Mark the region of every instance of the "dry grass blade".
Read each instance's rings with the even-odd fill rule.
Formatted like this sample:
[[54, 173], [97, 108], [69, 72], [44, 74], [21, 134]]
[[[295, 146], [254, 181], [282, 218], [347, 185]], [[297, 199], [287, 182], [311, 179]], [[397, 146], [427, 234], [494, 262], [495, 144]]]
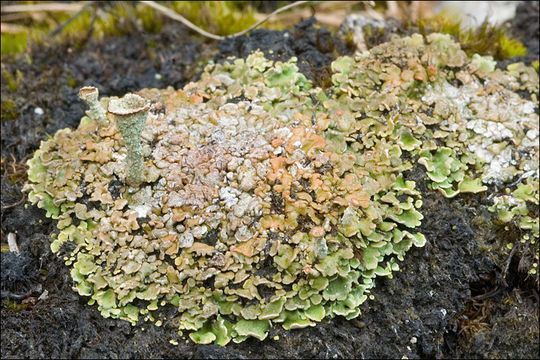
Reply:
[[85, 4], [85, 2], [70, 3], [62, 2], [56, 2], [54, 3], [25, 4], [17, 5], [7, 5], [1, 7], [1, 12], [4, 13], [29, 12], [45, 11], [49, 11], [56, 12], [54, 11], [67, 12], [75, 12], [80, 10]]
[[11, 24], [2, 22], [0, 25], [1, 27], [1, 33], [4, 33], [15, 34], [27, 31], [27, 28], [24, 26], [15, 24]]
[[[59, 33], [68, 25], [93, 5], [94, 1], [89, 1], [72, 16], [48, 34], [50, 35], [48, 36], [53, 36]], [[95, 20], [95, 13], [93, 17], [92, 24], [93, 24]]]
[[259, 21], [247, 29], [238, 33], [231, 35], [230, 36], [230, 37], [239, 36], [245, 34], [250, 31], [254, 29], [266, 21], [273, 16], [279, 13], [300, 5], [310, 2], [308, 1], [297, 1], [295, 2], [287, 5], [275, 10], [275, 11], [269, 14], [264, 18]]
[[22, 196], [20, 200], [19, 200], [15, 203], [9, 205], [3, 206], [2, 205], [2, 210], [4, 210], [12, 208], [20, 205], [23, 204], [26, 198], [26, 195], [24, 194], [22, 194]]
[[209, 33], [202, 29], [198, 27], [185, 18], [174, 11], [153, 1], [142, 1], [140, 2], [151, 7], [160, 12], [166, 16], [174, 20], [178, 21], [182, 23], [191, 29], [206, 37], [217, 40], [221, 40], [225, 38], [225, 37]]
[[222, 40], [229, 37], [241, 36], [254, 29], [266, 21], [273, 16], [277, 14], [297, 6], [310, 2], [311, 1], [297, 1], [282, 7], [267, 15], [262, 19], [255, 24], [251, 26], [247, 29], [237, 33], [231, 35], [225, 36], [218, 35], [212, 34], [204, 30], [192, 23], [188, 20], [174, 11], [153, 1], [142, 1], [140, 2], [151, 7], [160, 12], [166, 16], [174, 20], [178, 21], [182, 23], [191, 29], [206, 37], [216, 40]]

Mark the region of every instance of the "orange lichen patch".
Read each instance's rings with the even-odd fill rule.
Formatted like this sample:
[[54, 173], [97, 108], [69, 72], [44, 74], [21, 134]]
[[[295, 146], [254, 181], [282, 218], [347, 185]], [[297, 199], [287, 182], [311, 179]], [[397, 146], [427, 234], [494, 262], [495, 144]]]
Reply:
[[180, 208], [173, 208], [172, 211], [173, 215], [172, 216], [172, 220], [175, 222], [181, 222], [185, 219], [186, 215], [186, 213]]
[[278, 179], [280, 180], [281, 184], [278, 184], [274, 185], [274, 190], [281, 193], [284, 198], [289, 201], [294, 201], [294, 199], [290, 197], [290, 188], [293, 181], [293, 178], [291, 174], [287, 172], [283, 172], [285, 173], [279, 173]]
[[316, 150], [321, 150], [325, 148], [326, 143], [325, 139], [321, 136], [311, 131], [308, 131], [306, 135], [304, 143], [302, 147], [302, 148], [309, 157], [313, 156]]
[[315, 173], [310, 176], [311, 183], [310, 185], [310, 189], [315, 190], [319, 188], [323, 185], [323, 181], [321, 179], [321, 174], [317, 173]]
[[178, 235], [176, 234], [169, 234], [169, 235], [162, 237], [161, 240], [162, 241], [165, 243], [166, 242], [173, 242], [177, 239]]
[[280, 156], [272, 158], [269, 160], [272, 167], [272, 170], [275, 172], [282, 168], [283, 166], [283, 162], [284, 158]]
[[311, 116], [308, 114], [304, 114], [297, 112], [293, 115], [293, 117], [294, 121], [305, 127], [307, 127], [311, 126]]
[[121, 211], [113, 211], [111, 218], [111, 225], [113, 226], [113, 230], [126, 232], [132, 230], [136, 230], [140, 228], [137, 221], [137, 213], [131, 210], [128, 215]]
[[401, 84], [401, 69], [394, 65], [392, 65], [387, 69], [385, 70], [388, 72], [381, 74], [385, 81], [386, 80], [384, 84], [383, 83], [383, 88], [386, 87], [399, 87]]
[[364, 191], [358, 191], [358, 192], [351, 194], [346, 195], [345, 197], [350, 204], [354, 206], [366, 208], [368, 208], [370, 204], [370, 196]]
[[114, 205], [113, 209], [116, 210], [120, 210], [124, 208], [128, 203], [129, 202], [125, 199], [123, 198], [119, 198], [115, 200], [114, 201]]
[[192, 246], [186, 249], [186, 251], [190, 252], [194, 252], [196, 253], [200, 256], [207, 256], [213, 253], [215, 249], [213, 248], [215, 247], [199, 242], [194, 242]]
[[271, 145], [275, 148], [277, 148], [277, 147], [282, 145], [285, 141], [284, 139], [279, 138], [275, 138], [271, 141]]
[[239, 253], [247, 257], [251, 257], [253, 255], [254, 249], [254, 241], [257, 239], [251, 239], [247, 241], [238, 246], [232, 248], [231, 250], [235, 252]]
[[102, 128], [99, 130], [99, 134], [102, 138], [106, 137], [110, 137], [114, 135], [119, 132], [116, 127], [112, 121], [110, 121], [110, 125], [108, 127]]
[[321, 132], [326, 130], [330, 124], [331, 120], [327, 115], [326, 113], [319, 113], [316, 120], [316, 124], [315, 129], [317, 132]]
[[81, 156], [80, 159], [82, 160], [89, 161], [93, 161], [101, 163], [105, 163], [109, 161], [109, 159], [106, 154], [99, 152], [94, 152], [89, 154]]
[[424, 82], [427, 80], [427, 74], [424, 68], [422, 67], [417, 70], [416, 71], [414, 75], [414, 79], [417, 80]]
[[83, 137], [92, 132], [96, 131], [98, 126], [97, 122], [92, 121], [84, 124], [81, 124], [78, 129], [83, 136]]
[[316, 196], [316, 202], [322, 203], [332, 198], [333, 196], [333, 192], [329, 186], [328, 181], [324, 181], [320, 178], [320, 174], [314, 174], [311, 180], [311, 184], [310, 188], [312, 189]]
[[189, 228], [199, 225], [200, 221], [200, 219], [196, 218], [191, 218], [186, 220], [185, 221], [186, 227], [190, 227]]
[[284, 230], [285, 227], [283, 215], [267, 215], [260, 219], [261, 227], [263, 229], [277, 229]]
[[183, 105], [187, 102], [187, 96], [183, 90], [180, 89], [171, 93], [165, 98], [164, 103], [167, 112], [174, 112], [174, 110]]
[[113, 204], [112, 196], [111, 195], [107, 188], [101, 183], [96, 183], [95, 186], [90, 198], [91, 201], [98, 201], [104, 204]]
[[286, 163], [288, 159], [284, 158], [280, 156], [281, 157], [274, 157], [269, 160], [272, 168], [272, 172], [269, 172], [266, 176], [268, 180], [272, 181], [279, 180], [283, 185], [279, 187], [279, 191], [275, 186], [274, 190], [281, 192], [289, 188], [292, 181], [292, 177], [288, 172], [284, 171], [284, 163]]
[[306, 213], [316, 225], [320, 225], [321, 224], [321, 220], [318, 215], [315, 208], [311, 207], [307, 207], [309, 208], [306, 208]]
[[286, 151], [290, 154], [291, 154], [297, 149], [303, 146], [303, 142], [305, 139], [305, 135], [306, 131], [305, 127], [299, 126], [293, 129], [292, 129], [290, 138], [288, 139], [288, 143], [286, 147]]
[[428, 65], [427, 68], [427, 73], [429, 77], [430, 81], [435, 81], [437, 73], [438, 73], [438, 69], [437, 67], [432, 65]]
[[91, 141], [87, 141], [85, 144], [86, 148], [86, 150], [93, 150], [96, 146], [97, 144], [96, 143]]
[[305, 192], [300, 192], [296, 194], [296, 195], [299, 200], [305, 200], [307, 204], [308, 203], [312, 201], [312, 199], [311, 195]]
[[80, 156], [80, 160], [93, 161], [100, 163], [106, 163], [111, 160], [112, 156], [112, 149], [114, 145], [114, 141], [109, 139], [110, 140], [105, 140], [98, 143], [91, 141], [86, 141], [85, 146], [86, 144], [86, 150], [91, 152], [84, 155]]
[[322, 237], [324, 236], [326, 232], [322, 226], [316, 226], [311, 229], [310, 234], [315, 237]]
[[190, 95], [190, 103], [195, 104], [197, 104], [202, 103], [203, 99], [203, 97], [201, 95], [197, 94], [194, 94]]
[[401, 79], [406, 82], [409, 82], [413, 80], [414, 78], [414, 73], [413, 71], [409, 69], [406, 69], [401, 72]]
[[177, 241], [175, 241], [166, 249], [165, 254], [166, 254], [170, 256], [173, 256], [177, 254], [179, 250], [179, 245]]
[[341, 196], [337, 196], [333, 198], [332, 201], [333, 204], [337, 204], [343, 206], [347, 206], [351, 203], [348, 200]]

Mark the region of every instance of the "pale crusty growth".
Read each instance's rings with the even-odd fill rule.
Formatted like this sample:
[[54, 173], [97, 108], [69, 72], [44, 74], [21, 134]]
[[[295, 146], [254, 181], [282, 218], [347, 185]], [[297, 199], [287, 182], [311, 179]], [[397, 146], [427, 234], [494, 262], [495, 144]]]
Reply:
[[[424, 236], [416, 231], [423, 217], [421, 195], [403, 172], [424, 165], [430, 185], [449, 198], [463, 192], [482, 192], [490, 182], [514, 181], [521, 176], [529, 176], [537, 182], [513, 195], [538, 203], [538, 116], [534, 111], [538, 100], [527, 101], [513, 91], [539, 89], [537, 72], [521, 65], [505, 71], [493, 70], [487, 58], [470, 58], [446, 35], [432, 34], [425, 40], [418, 35], [393, 41], [356, 56], [339, 58], [332, 64], [334, 86], [326, 92], [312, 86], [296, 68], [294, 58], [286, 63], [268, 61], [260, 52], [220, 65], [209, 65], [199, 80], [180, 89], [144, 89], [136, 94], [152, 104], [141, 136], [144, 186], [128, 191], [124, 183], [126, 147], [114, 123], [101, 125], [85, 116], [77, 130], [64, 129], [42, 145], [29, 162], [29, 199], [57, 220], [61, 232], [51, 246], [56, 253], [69, 241], [76, 247], [65, 259], [71, 267], [76, 290], [98, 304], [101, 314], [137, 323], [141, 316], [154, 320], [153, 311], [169, 303], [176, 307], [175, 321], [195, 342], [225, 345], [232, 340], [238, 343], [250, 336], [263, 340], [273, 324], [280, 323], [286, 330], [311, 326], [326, 317], [340, 315], [350, 319], [359, 315], [377, 276], [390, 276], [411, 246], [424, 246]], [[531, 219], [523, 228], [538, 238], [538, 222]], [[114, 100], [102, 99], [103, 103], [114, 109]], [[526, 209], [522, 205], [513, 213], [521, 215]], [[499, 200], [500, 209], [512, 201]]]

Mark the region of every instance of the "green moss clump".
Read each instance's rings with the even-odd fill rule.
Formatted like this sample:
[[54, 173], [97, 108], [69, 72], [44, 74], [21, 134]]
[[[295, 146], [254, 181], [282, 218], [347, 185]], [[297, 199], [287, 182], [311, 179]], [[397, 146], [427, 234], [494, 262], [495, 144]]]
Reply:
[[426, 35], [433, 32], [438, 32], [452, 35], [460, 44], [463, 50], [470, 56], [476, 53], [483, 55], [490, 55], [499, 60], [510, 58], [516, 56], [527, 55], [527, 49], [519, 40], [510, 38], [503, 27], [499, 25], [492, 25], [486, 20], [477, 28], [464, 28], [462, 21], [459, 17], [448, 12], [443, 12], [435, 16], [427, 19], [419, 20], [417, 25], [421, 34]]
[[13, 34], [2, 33], [0, 43], [1, 52], [2, 56], [14, 54], [23, 52], [27, 48], [28, 42], [28, 37], [26, 32], [19, 33]]
[[18, 113], [16, 110], [14, 102], [10, 100], [6, 99], [7, 100], [2, 100], [1, 105], [1, 120], [4, 121], [12, 120], [18, 117]]
[[256, 23], [255, 14], [255, 10], [248, 4], [238, 1], [173, 1], [171, 4], [174, 10], [185, 17], [193, 23], [211, 33], [224, 36], [236, 33], [243, 30]]

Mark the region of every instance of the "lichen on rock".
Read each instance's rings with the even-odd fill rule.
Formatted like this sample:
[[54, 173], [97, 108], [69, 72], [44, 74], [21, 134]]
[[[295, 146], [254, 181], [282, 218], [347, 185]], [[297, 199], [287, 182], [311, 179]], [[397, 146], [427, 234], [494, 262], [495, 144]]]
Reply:
[[[360, 315], [360, 306], [368, 297], [378, 275], [391, 277], [412, 245], [422, 247], [426, 240], [416, 229], [423, 220], [421, 195], [413, 181], [407, 179], [406, 172], [418, 166], [426, 167], [428, 184], [446, 197], [482, 192], [492, 183], [508, 183], [528, 177], [527, 190], [521, 184], [509, 197], [538, 200], [538, 99], [526, 100], [516, 91], [538, 92], [538, 72], [517, 64], [505, 71], [493, 69], [489, 58], [468, 57], [449, 36], [433, 33], [425, 39], [419, 35], [397, 39], [351, 57], [338, 58], [332, 65], [332, 87], [324, 90], [313, 86], [298, 70], [295, 58], [285, 63], [269, 61], [258, 51], [246, 58], [207, 66], [199, 81], [190, 83], [182, 89], [143, 89], [135, 95], [151, 105], [140, 139], [143, 167], [138, 186], [126, 187], [126, 142], [113, 121], [103, 122], [85, 116], [76, 130], [64, 129], [42, 144], [28, 164], [29, 200], [47, 211], [62, 231], [50, 246], [55, 253], [66, 241], [76, 245], [65, 261], [72, 269], [75, 290], [97, 305], [103, 315], [137, 323], [142, 317], [154, 320], [160, 306], [171, 304], [177, 309], [174, 320], [195, 342], [225, 344], [252, 336], [262, 341], [276, 322], [288, 330], [312, 326], [324, 318], [339, 315], [351, 319]], [[538, 237], [538, 220], [530, 218], [523, 227], [533, 239]], [[494, 210], [513, 205], [512, 200], [497, 200]], [[102, 98], [100, 104], [110, 110], [116, 99]], [[523, 216], [528, 209], [519, 204], [511, 213]]]

